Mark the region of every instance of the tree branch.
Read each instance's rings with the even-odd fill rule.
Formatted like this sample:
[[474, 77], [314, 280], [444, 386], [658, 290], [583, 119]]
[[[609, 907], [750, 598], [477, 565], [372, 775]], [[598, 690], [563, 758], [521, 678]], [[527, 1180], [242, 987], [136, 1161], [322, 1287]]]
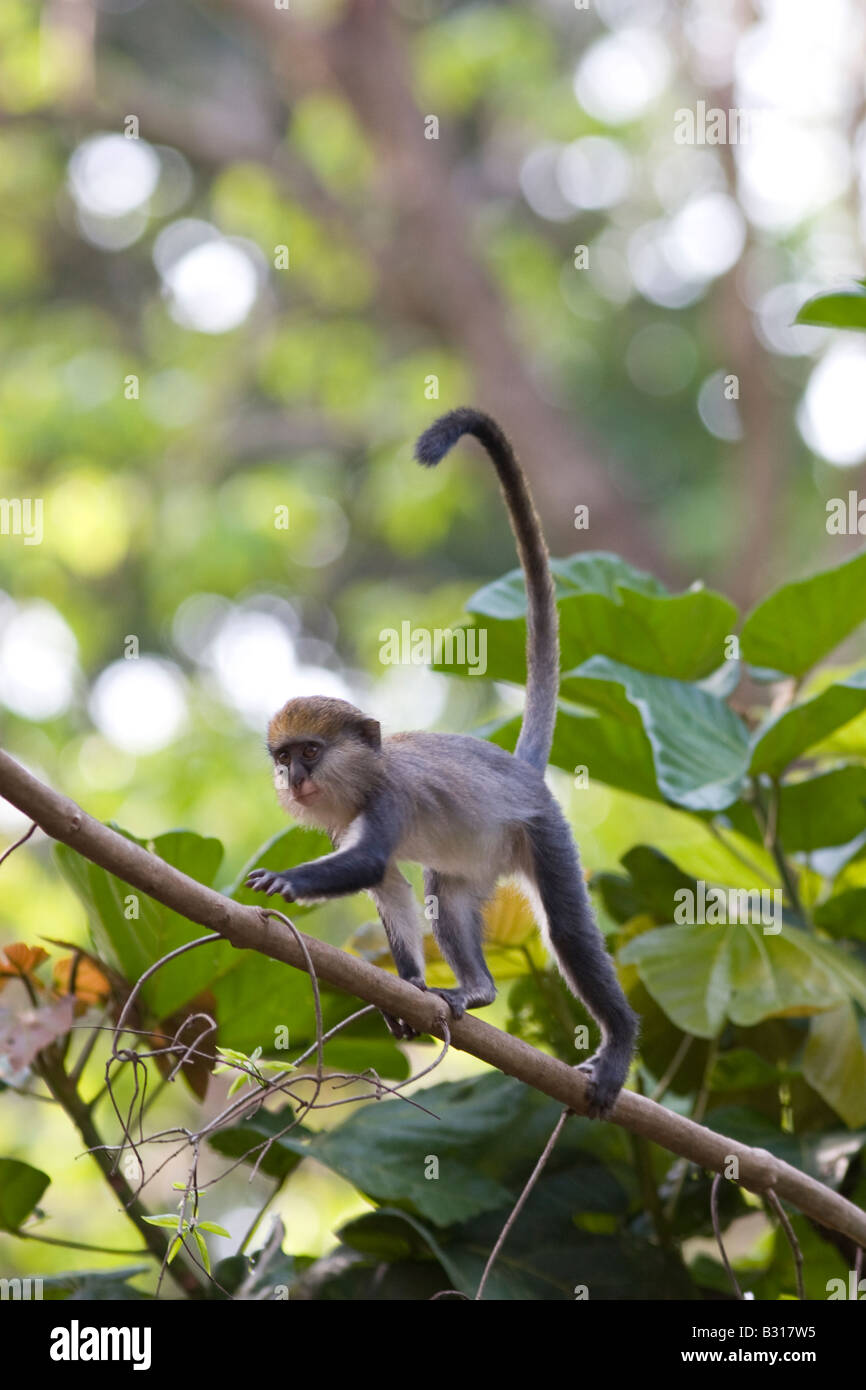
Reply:
[[[299, 969], [305, 969], [305, 950], [320, 980], [366, 1000], [388, 1013], [407, 1019], [417, 1030], [442, 1037], [443, 1002], [435, 995], [423, 993], [392, 975], [325, 942], [297, 934], [260, 909], [238, 904], [192, 879], [88, 815], [75, 802], [42, 784], [6, 753], [0, 752], [0, 795], [36, 822], [44, 832], [191, 921], [216, 931], [238, 949], [252, 949]], [[623, 1091], [612, 1113], [613, 1122], [709, 1171], [722, 1172], [733, 1156], [737, 1161], [740, 1185], [761, 1195], [773, 1191], [814, 1220], [866, 1246], [866, 1213], [836, 1193], [765, 1150], [750, 1147], [707, 1129], [633, 1092]], [[577, 1070], [470, 1015], [456, 1022], [447, 1015], [451, 1044], [533, 1087], [579, 1114], [585, 1114], [585, 1080]]]

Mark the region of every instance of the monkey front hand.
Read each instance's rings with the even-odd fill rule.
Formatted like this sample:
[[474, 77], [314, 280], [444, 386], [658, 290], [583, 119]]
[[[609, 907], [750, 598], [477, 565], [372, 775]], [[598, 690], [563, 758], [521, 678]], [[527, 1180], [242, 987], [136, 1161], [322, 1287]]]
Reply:
[[261, 868], [253, 871], [246, 878], [245, 885], [254, 891], [262, 892], [268, 895], [279, 894], [288, 902], [296, 902], [295, 890], [289, 873], [283, 872], [276, 872]]

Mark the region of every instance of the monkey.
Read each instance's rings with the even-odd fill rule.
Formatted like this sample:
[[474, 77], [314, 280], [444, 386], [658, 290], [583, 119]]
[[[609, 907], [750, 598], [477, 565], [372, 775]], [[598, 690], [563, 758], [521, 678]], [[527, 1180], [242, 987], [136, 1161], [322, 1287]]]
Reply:
[[[446, 1002], [454, 1019], [493, 1002], [497, 991], [482, 950], [482, 911], [502, 876], [516, 876], [525, 886], [545, 939], [569, 988], [585, 1005], [601, 1029], [602, 1045], [579, 1069], [587, 1075], [587, 1113], [601, 1119], [609, 1114], [627, 1077], [639, 1023], [623, 993], [593, 914], [572, 831], [544, 778], [554, 730], [559, 682], [558, 616], [547, 548], [524, 474], [507, 437], [491, 416], [464, 406], [437, 418], [416, 441], [415, 459], [425, 467], [436, 466], [464, 434], [476, 437], [497, 471], [524, 575], [527, 598], [527, 675], [525, 709], [514, 754], [471, 735], [408, 731], [383, 738], [379, 723], [345, 700], [328, 697], [295, 697], [270, 719], [267, 740], [279, 802], [298, 823], [327, 830], [334, 852], [282, 872], [254, 869], [245, 881], [252, 890], [308, 905], [366, 889], [378, 910], [400, 978], [426, 990], [420, 905], [397, 863], [407, 861], [423, 865], [425, 896], [434, 904], [433, 927], [437, 945], [456, 978], [456, 987], [434, 989]], [[407, 1021], [383, 1014], [392, 1035], [408, 1041], [418, 1035]]]

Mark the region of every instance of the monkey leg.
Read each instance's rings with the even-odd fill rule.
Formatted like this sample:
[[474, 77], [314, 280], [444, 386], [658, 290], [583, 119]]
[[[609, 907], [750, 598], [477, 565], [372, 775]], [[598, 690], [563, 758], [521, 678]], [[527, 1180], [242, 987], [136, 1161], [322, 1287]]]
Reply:
[[[388, 939], [389, 945], [399, 976], [422, 991], [426, 990], [422, 937], [423, 931], [418, 904], [411, 886], [393, 863], [388, 869], [382, 882], [374, 889], [369, 890], [378, 911]], [[417, 1030], [406, 1021], [380, 1011], [389, 1029], [397, 1039], [410, 1040], [418, 1036]]]
[[446, 1000], [455, 1019], [461, 1018], [466, 1010], [486, 1006], [495, 1000], [496, 988], [483, 956], [481, 909], [489, 894], [471, 882], [441, 874], [432, 870], [425, 870], [425, 896], [435, 898], [436, 914], [433, 920], [434, 934], [440, 951], [457, 978], [457, 988], [436, 988], [431, 991]]

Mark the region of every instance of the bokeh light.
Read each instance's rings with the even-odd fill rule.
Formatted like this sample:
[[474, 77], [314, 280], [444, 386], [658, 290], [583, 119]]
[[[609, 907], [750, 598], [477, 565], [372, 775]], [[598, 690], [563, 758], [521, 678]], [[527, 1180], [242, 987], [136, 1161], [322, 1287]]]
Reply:
[[187, 702], [183, 675], [173, 663], [151, 656], [144, 656], [137, 659], [116, 661], [105, 668], [98, 677], [90, 693], [89, 708], [94, 724], [103, 736], [125, 753], [136, 754], [152, 753], [170, 744], [185, 727], [187, 720]]
[[866, 460], [866, 414], [861, 405], [866, 395], [866, 345], [855, 340], [833, 344], [813, 369], [796, 420], [804, 439], [811, 448], [830, 462], [840, 466], [854, 466]]
[[47, 602], [36, 600], [19, 605], [4, 604], [0, 611], [0, 700], [10, 710], [29, 720], [45, 720], [59, 716], [67, 710], [73, 698], [77, 667], [77, 643], [71, 629], [53, 606]]

